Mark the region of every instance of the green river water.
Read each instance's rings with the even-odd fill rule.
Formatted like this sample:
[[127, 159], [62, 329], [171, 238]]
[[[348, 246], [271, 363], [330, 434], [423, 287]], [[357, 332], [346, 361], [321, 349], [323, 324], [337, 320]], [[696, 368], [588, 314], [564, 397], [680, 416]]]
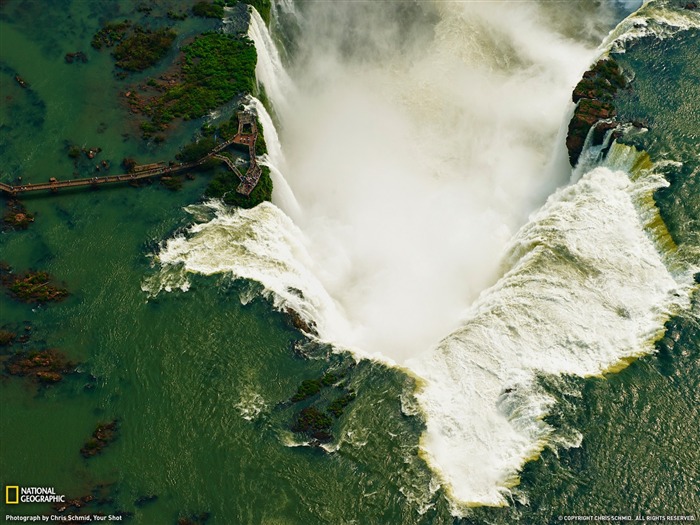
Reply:
[[[78, 371], [53, 387], [42, 387], [4, 374], [0, 380], [0, 482], [4, 485], [56, 487], [58, 493], [78, 498], [102, 483], [113, 501], [92, 511], [133, 513], [128, 523], [151, 525], [175, 523], [179, 517], [208, 512], [211, 525], [259, 524], [558, 523], [558, 514], [700, 514], [700, 324], [700, 305], [672, 321], [679, 337], [674, 347], [638, 360], [618, 374], [593, 379], [543, 378], [542, 382], [560, 402], [548, 419], [564, 433], [577, 428], [583, 435], [582, 446], [558, 451], [548, 449], [522, 472], [520, 490], [531, 502], [500, 509], [480, 509], [460, 520], [452, 517], [444, 494], [431, 485], [431, 473], [417, 453], [423, 423], [411, 397], [415, 381], [399, 370], [337, 354], [320, 345], [310, 345], [307, 358], [294, 353], [293, 343], [302, 337], [268, 301], [256, 295], [254, 285], [225, 277], [193, 277], [190, 290], [150, 296], [141, 289], [145, 279], [155, 272], [150, 259], [158, 244], [191, 221], [183, 207], [199, 200], [210, 175], [200, 174], [176, 193], [156, 184], [137, 189], [126, 186], [24, 197], [23, 203], [37, 218], [28, 230], [0, 234], [1, 258], [17, 269], [47, 269], [73, 293], [65, 302], [43, 306], [21, 304], [0, 293], [1, 327], [22, 333], [31, 325], [30, 342], [11, 350], [58, 348], [79, 364]], [[113, 78], [111, 57], [90, 48], [89, 40], [104, 20], [143, 17], [130, 2], [68, 1], [0, 1], [0, 180], [42, 182], [53, 176], [67, 179], [75, 169], [65, 150], [66, 142], [103, 148], [98, 160], [110, 159], [115, 174], [122, 157], [132, 156], [143, 162], [170, 159], [202, 122], [186, 123], [177, 135], [159, 146], [143, 143], [116, 95], [126, 86]], [[284, 404], [302, 380], [318, 377], [328, 370], [350, 370], [345, 380], [359, 396], [333, 428], [343, 438], [335, 454], [297, 445], [288, 429], [294, 410]], [[665, 193], [662, 207], [680, 240], [698, 242], [697, 166], [694, 177], [676, 194]], [[84, 459], [78, 452], [98, 424], [117, 418], [120, 423], [118, 439], [96, 458]], [[698, 32], [688, 34], [668, 67], [697, 69]], [[215, 23], [191, 17], [177, 26], [181, 36], [203, 31]], [[162, 14], [171, 6], [182, 9], [186, 2], [153, 2], [155, 25], [167, 23]], [[1, 513], [50, 513], [47, 505], [20, 505]], [[88, 64], [65, 64], [64, 53], [86, 50]], [[680, 149], [691, 152], [698, 129], [687, 129]], [[157, 501], [137, 508], [137, 498], [155, 493]], [[621, 65], [644, 61], [631, 50]], [[13, 79], [19, 73], [31, 86], [23, 90]], [[92, 173], [92, 164], [82, 160], [80, 176]], [[697, 83], [685, 96], [698, 98]], [[674, 199], [685, 199], [678, 213]]]

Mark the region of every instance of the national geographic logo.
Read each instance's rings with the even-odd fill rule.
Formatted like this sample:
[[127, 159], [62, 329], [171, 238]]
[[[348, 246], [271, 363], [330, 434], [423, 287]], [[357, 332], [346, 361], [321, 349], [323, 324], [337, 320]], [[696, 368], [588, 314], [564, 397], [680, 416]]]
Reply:
[[65, 503], [65, 495], [58, 495], [53, 487], [23, 487], [8, 485], [5, 488], [5, 504], [10, 505], [22, 503]]
[[5, 503], [9, 505], [12, 504], [19, 504], [19, 486], [11, 486], [7, 485], [5, 492]]

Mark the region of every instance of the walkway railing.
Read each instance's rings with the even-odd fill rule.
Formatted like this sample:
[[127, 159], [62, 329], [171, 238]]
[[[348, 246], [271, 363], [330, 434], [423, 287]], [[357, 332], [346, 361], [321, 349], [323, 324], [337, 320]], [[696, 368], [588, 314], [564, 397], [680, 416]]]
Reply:
[[[238, 192], [248, 196], [259, 180], [261, 171], [257, 163], [255, 152], [255, 147], [258, 131], [255, 119], [249, 114], [242, 112], [239, 115], [239, 124], [238, 131], [234, 137], [218, 145], [209, 153], [197, 161], [193, 162], [165, 165], [161, 162], [135, 166], [130, 173], [115, 175], [88, 177], [84, 178], [65, 180], [50, 179], [48, 183], [31, 183], [15, 185], [0, 183], [0, 191], [14, 196], [21, 193], [46, 190], [58, 191], [58, 189], [91, 186], [95, 187], [106, 184], [129, 182], [153, 177], [173, 174], [197, 167], [203, 164], [211, 158], [224, 161], [227, 165], [239, 178], [241, 182], [237, 189]], [[250, 165], [245, 175], [242, 175], [229, 158], [217, 153], [234, 143], [247, 145], [249, 149]], [[243, 135], [242, 130], [244, 124], [252, 124], [252, 133]]]

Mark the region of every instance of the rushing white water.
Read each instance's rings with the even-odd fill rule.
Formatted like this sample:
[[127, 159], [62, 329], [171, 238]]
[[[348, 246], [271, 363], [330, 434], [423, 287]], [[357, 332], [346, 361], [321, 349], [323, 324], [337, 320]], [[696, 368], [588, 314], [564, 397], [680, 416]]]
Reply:
[[[543, 197], [569, 175], [546, 170], [572, 86], [590, 59], [592, 50], [548, 29], [540, 30], [528, 7], [437, 4], [435, 8], [442, 19], [428, 30], [435, 34], [427, 39], [419, 26], [415, 40], [400, 52], [386, 49], [396, 32], [378, 26], [389, 21], [369, 22], [356, 37], [377, 53], [391, 53], [391, 62], [346, 59], [337, 41], [344, 38], [327, 19], [339, 9], [350, 18], [364, 15], [351, 7], [316, 6], [303, 32], [311, 43], [299, 52], [306, 57], [294, 76], [304, 89], [286, 91], [280, 105], [274, 96], [279, 80], [260, 79], [284, 124], [281, 137], [287, 156], [285, 174], [304, 212], [293, 219], [306, 235], [308, 247], [318, 268], [315, 274], [348, 316], [354, 338], [343, 343], [402, 359], [424, 350], [458, 325], [459, 317], [481, 290], [497, 278], [497, 261], [508, 239]], [[260, 50], [260, 61], [271, 60], [261, 71], [280, 71], [279, 55], [267, 48], [273, 43], [254, 14], [250, 33]], [[490, 34], [496, 24], [500, 33]]]
[[539, 452], [550, 429], [541, 421], [551, 401], [537, 390], [535, 379], [537, 373], [588, 375], [598, 374], [628, 358], [653, 350], [653, 339], [661, 334], [668, 312], [687, 305], [690, 274], [673, 278], [646, 232], [636, 204], [638, 191], [653, 192], [654, 184], [649, 180], [631, 183], [627, 170], [615, 171], [601, 166], [587, 173], [579, 182], [554, 194], [513, 239], [506, 258], [511, 269], [473, 304], [462, 327], [443, 340], [433, 352], [412, 362], [413, 369], [427, 382], [419, 398], [429, 416], [423, 445], [428, 458], [440, 470], [456, 501], [466, 505], [481, 503], [496, 505], [505, 503], [503, 487], [516, 482], [514, 465], [521, 465]]
[[680, 31], [700, 27], [700, 13], [694, 10], [686, 9], [677, 9], [678, 5], [671, 5], [671, 0], [659, 0], [651, 1], [647, 0], [642, 8], [622, 21], [609, 35], [604, 44], [604, 48], [619, 52], [623, 52], [630, 43], [650, 35], [661, 39], [670, 37]]
[[281, 62], [279, 54], [262, 19], [254, 7], [251, 11], [251, 19], [248, 34], [249, 38], [255, 43], [258, 59], [256, 66], [256, 75], [258, 82], [264, 86], [267, 96], [274, 100], [277, 108], [281, 111], [289, 110], [286, 103], [287, 97], [293, 93], [294, 87], [286, 71]]
[[[180, 235], [168, 240], [158, 256], [158, 260], [163, 267], [174, 270], [183, 265], [188, 272], [206, 275], [229, 272], [239, 277], [262, 283], [278, 308], [292, 307], [307, 319], [318, 321], [322, 331], [344, 331], [340, 324], [328, 327], [324, 321], [342, 319], [335, 311], [335, 304], [311, 270], [314, 264], [303, 243], [303, 235], [288, 217], [272, 204], [264, 203], [250, 210], [240, 209], [230, 210], [218, 201], [211, 201], [207, 204], [190, 206], [186, 209], [194, 216], [204, 216], [213, 212], [215, 219], [196, 224], [188, 230], [187, 235]], [[173, 288], [187, 289], [186, 276], [173, 271], [176, 276], [166, 281]], [[150, 285], [148, 289], [151, 293], [159, 291]]]
[[250, 103], [245, 108], [254, 110], [263, 129], [263, 133], [267, 147], [267, 153], [260, 160], [261, 164], [268, 166], [270, 169], [274, 188], [273, 197], [273, 202], [284, 210], [293, 219], [301, 216], [302, 212], [299, 204], [296, 199], [292, 190], [282, 173], [285, 168], [285, 160], [277, 132], [272, 120], [265, 107], [258, 99], [251, 97]]
[[[616, 146], [618, 164], [592, 169], [572, 185], [553, 194], [541, 209], [526, 219], [557, 186], [570, 179], [570, 171], [555, 160], [564, 158], [560, 133], [573, 86], [596, 52], [584, 37], [564, 34], [546, 25], [539, 3], [434, 3], [417, 24], [403, 22], [395, 4], [315, 3], [304, 12], [288, 2], [281, 6], [301, 23], [298, 59], [288, 76], [261, 18], [253, 11], [250, 34], [258, 50], [258, 77], [284, 126], [279, 136], [260, 102], [253, 101], [263, 124], [277, 194], [275, 203], [248, 210], [228, 210], [213, 202], [207, 206], [216, 215], [166, 243], [158, 257], [167, 277], [179, 269], [208, 275], [225, 272], [261, 283], [279, 308], [291, 307], [317, 324], [321, 338], [389, 358], [411, 368], [424, 381], [418, 397], [428, 425], [422, 444], [426, 459], [439, 474], [456, 505], [501, 504], [523, 463], [540, 451], [549, 431], [541, 419], [552, 401], [537, 391], [536, 373], [590, 375], [614, 366], [622, 359], [648, 351], [668, 312], [686, 303], [687, 273], [671, 274], [645, 228], [653, 211], [652, 191], [664, 181], [647, 171], [629, 178], [635, 155]], [[584, 20], [596, 35], [608, 13]]]

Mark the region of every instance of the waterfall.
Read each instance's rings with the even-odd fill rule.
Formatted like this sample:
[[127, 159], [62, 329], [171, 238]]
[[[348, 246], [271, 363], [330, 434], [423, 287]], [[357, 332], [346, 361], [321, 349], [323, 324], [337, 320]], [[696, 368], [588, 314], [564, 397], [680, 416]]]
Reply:
[[[279, 138], [272, 119], [258, 100], [251, 100], [262, 122], [269, 151], [266, 160], [275, 180], [277, 206], [267, 203], [250, 210], [215, 209], [215, 218], [193, 226], [187, 234], [168, 241], [158, 257], [164, 268], [209, 275], [224, 272], [261, 283], [276, 307], [291, 307], [318, 326], [321, 339], [405, 365], [421, 380], [417, 398], [427, 423], [421, 444], [423, 455], [453, 499], [455, 514], [472, 505], [504, 505], [523, 464], [541, 451], [553, 430], [542, 420], [554, 401], [537, 386], [539, 374], [589, 376], [617, 369], [634, 357], [651, 351], [669, 314], [687, 306], [692, 277], [688, 264], [669, 265], [663, 228], [649, 235], [659, 217], [651, 196], [665, 181], [641, 155], [614, 143], [606, 165], [590, 165], [566, 187], [550, 192], [571, 173], [562, 169], [562, 149], [554, 146], [576, 79], [595, 58], [598, 51], [546, 25], [537, 4], [435, 2], [421, 27], [403, 27], [392, 2], [357, 6], [351, 3], [318, 4], [307, 16], [316, 16], [301, 33], [309, 40], [307, 70], [290, 79], [264, 23], [253, 8], [249, 34], [258, 52], [257, 76], [284, 127]], [[347, 15], [347, 28], [332, 18]], [[416, 32], [416, 38], [404, 38], [406, 30]], [[281, 173], [290, 175], [292, 190]]]
[[250, 102], [246, 107], [255, 111], [262, 126], [267, 150], [267, 154], [261, 158], [260, 163], [270, 168], [271, 176], [274, 185], [273, 198], [273, 203], [277, 205], [288, 215], [294, 219], [301, 217], [302, 210], [291, 188], [283, 174], [285, 163], [284, 156], [278, 135], [272, 119], [264, 106], [257, 98], [251, 97]]
[[248, 35], [255, 45], [258, 57], [256, 68], [256, 76], [258, 83], [264, 87], [267, 96], [274, 101], [275, 106], [278, 111], [285, 111], [287, 107], [287, 99], [293, 93], [294, 87], [281, 61], [279, 53], [262, 18], [255, 8], [251, 6], [250, 11], [251, 16]]
[[553, 401], [537, 387], [537, 374], [590, 376], [617, 369], [630, 358], [654, 351], [654, 341], [662, 335], [668, 315], [688, 306], [688, 292], [692, 284], [692, 268], [673, 274], [644, 228], [648, 211], [638, 205], [643, 202], [655, 209], [651, 195], [664, 181], [650, 172], [632, 178], [645, 154], [635, 154], [633, 148], [619, 147], [614, 154], [616, 169], [601, 166], [586, 173], [577, 183], [557, 191], [514, 237], [505, 256], [507, 273], [472, 305], [461, 327], [442, 341], [433, 351], [408, 363], [426, 383], [418, 398], [427, 416], [427, 431], [422, 443], [426, 458], [436, 469], [452, 494], [456, 509], [475, 504], [505, 505], [508, 488], [517, 484], [517, 471], [543, 448], [552, 429], [542, 421]]

